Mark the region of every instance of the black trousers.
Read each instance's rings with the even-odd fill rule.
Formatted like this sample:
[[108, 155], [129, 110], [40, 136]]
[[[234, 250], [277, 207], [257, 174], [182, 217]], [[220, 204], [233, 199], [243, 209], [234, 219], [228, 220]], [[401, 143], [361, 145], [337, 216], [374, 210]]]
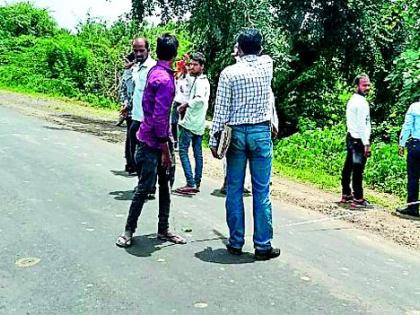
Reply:
[[[367, 159], [364, 154], [364, 146], [361, 139], [357, 139], [352, 137], [348, 133], [346, 140], [347, 154], [342, 174], [341, 182], [343, 195], [351, 195], [353, 190], [353, 195], [355, 199], [363, 199], [363, 174]], [[351, 190], [350, 183], [352, 183], [352, 188]]]
[[125, 150], [126, 168], [135, 169], [135, 163], [133, 159], [133, 156], [130, 149], [131, 148], [130, 143], [131, 140], [130, 135], [130, 129], [133, 121], [131, 117], [127, 117], [126, 120], [127, 129], [126, 133]]
[[139, 177], [138, 185], [132, 200], [126, 224], [125, 230], [130, 231], [134, 233], [137, 227], [138, 219], [141, 213], [148, 194], [153, 193], [154, 188], [156, 181], [156, 177], [158, 178], [159, 190], [159, 213], [158, 232], [165, 232], [169, 227], [170, 197], [170, 188], [171, 172], [161, 166], [161, 150], [148, 147], [145, 143], [139, 142], [136, 151], [135, 159], [138, 166], [137, 170]]
[[136, 162], [135, 160], [135, 156], [136, 148], [139, 142], [137, 138], [137, 133], [140, 127], [141, 122], [134, 120], [132, 120], [129, 128], [127, 132], [129, 134], [127, 135], [128, 141], [128, 153], [130, 156], [130, 167], [131, 165], [134, 169], [135, 167]]
[[[408, 150], [407, 161], [407, 178], [408, 176], [407, 189], [408, 193], [407, 198], [407, 203], [415, 202], [419, 200], [419, 191], [420, 169], [420, 139], [415, 139], [408, 142], [407, 146]], [[419, 210], [419, 204], [410, 206], [408, 207], [416, 212], [420, 211]]]

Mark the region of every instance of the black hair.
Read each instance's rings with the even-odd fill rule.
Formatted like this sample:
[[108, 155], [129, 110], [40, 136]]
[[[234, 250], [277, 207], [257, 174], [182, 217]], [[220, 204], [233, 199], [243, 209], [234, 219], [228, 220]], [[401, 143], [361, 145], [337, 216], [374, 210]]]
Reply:
[[358, 86], [359, 84], [361, 79], [365, 78], [369, 79], [369, 76], [366, 74], [364, 73], [362, 73], [358, 75], [354, 78], [354, 84]]
[[200, 65], [204, 65], [206, 61], [206, 59], [203, 53], [199, 52], [195, 52], [197, 53], [193, 53], [191, 57], [191, 60], [197, 61]]
[[261, 33], [258, 29], [254, 28], [243, 28], [239, 33], [237, 37], [237, 42], [242, 51], [245, 55], [255, 54], [259, 54], [262, 48], [262, 44], [263, 38]]
[[179, 44], [178, 41], [176, 37], [168, 33], [165, 33], [157, 39], [157, 43], [156, 52], [158, 59], [161, 60], [169, 61], [176, 57]]

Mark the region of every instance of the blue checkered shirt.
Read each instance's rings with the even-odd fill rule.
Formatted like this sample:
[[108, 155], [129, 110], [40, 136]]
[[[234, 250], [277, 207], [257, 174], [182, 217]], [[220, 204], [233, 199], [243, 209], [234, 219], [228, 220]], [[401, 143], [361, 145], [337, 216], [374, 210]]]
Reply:
[[218, 144], [214, 134], [223, 129], [224, 125], [257, 124], [271, 119], [270, 95], [273, 72], [273, 61], [269, 56], [265, 55], [261, 56], [251, 55], [247, 55], [240, 58], [237, 63], [227, 67], [223, 70], [220, 76], [217, 91], [210, 141], [210, 146], [214, 147]]

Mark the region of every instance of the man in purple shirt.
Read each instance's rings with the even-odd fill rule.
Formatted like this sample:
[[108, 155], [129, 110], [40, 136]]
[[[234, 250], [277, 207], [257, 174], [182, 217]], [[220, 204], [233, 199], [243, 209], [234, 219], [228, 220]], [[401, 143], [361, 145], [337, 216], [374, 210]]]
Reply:
[[137, 222], [147, 197], [153, 190], [157, 176], [159, 187], [159, 220], [157, 238], [179, 244], [186, 244], [185, 239], [169, 231], [170, 193], [170, 170], [173, 162], [170, 150], [170, 132], [169, 115], [175, 92], [174, 73], [170, 65], [177, 54], [178, 42], [175, 36], [164, 34], [157, 39], [157, 46], [156, 50], [158, 61], [156, 65], [150, 69], [145, 88], [142, 102], [144, 115], [144, 119], [137, 134], [139, 142], [135, 157], [138, 167], [139, 181], [129, 211], [124, 233], [117, 240], [116, 245], [120, 247], [127, 247], [131, 245], [132, 237], [137, 227]]

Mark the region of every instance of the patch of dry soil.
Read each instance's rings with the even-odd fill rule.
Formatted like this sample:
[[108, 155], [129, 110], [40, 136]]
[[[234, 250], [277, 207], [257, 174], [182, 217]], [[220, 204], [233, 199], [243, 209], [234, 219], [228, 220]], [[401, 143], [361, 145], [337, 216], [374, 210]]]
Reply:
[[[389, 211], [377, 207], [367, 211], [354, 211], [341, 207], [336, 202], [339, 196], [305, 184], [295, 182], [277, 174], [273, 176], [271, 194], [273, 198], [288, 204], [320, 212], [333, 217], [353, 223], [358, 228], [372, 232], [397, 243], [420, 251], [420, 221], [403, 219], [392, 215]], [[125, 128], [114, 126], [118, 118], [117, 113], [104, 110], [96, 109], [71, 102], [54, 100], [47, 98], [30, 96], [14, 93], [0, 91], [0, 105], [14, 108], [28, 115], [40, 117], [59, 126], [60, 129], [66, 129], [93, 134], [107, 141], [115, 143], [123, 142], [125, 138]], [[204, 176], [215, 178], [223, 182], [223, 169], [222, 162], [212, 158], [208, 149], [204, 151]]]

